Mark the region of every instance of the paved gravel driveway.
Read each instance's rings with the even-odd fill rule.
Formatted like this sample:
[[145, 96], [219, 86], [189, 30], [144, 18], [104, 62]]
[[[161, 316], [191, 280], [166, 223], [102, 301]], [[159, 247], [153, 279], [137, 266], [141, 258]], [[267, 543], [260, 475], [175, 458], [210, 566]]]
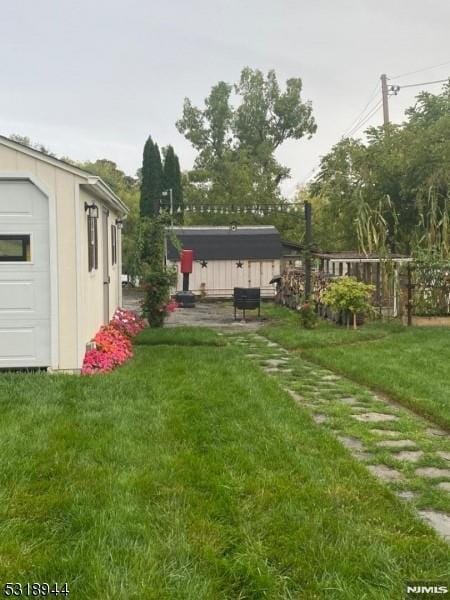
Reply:
[[[165, 326], [171, 327], [176, 326], [201, 326], [217, 328], [233, 328], [237, 330], [257, 329], [265, 322], [264, 313], [264, 303], [261, 309], [261, 319], [257, 318], [257, 311], [247, 311], [245, 322], [241, 320], [242, 316], [242, 312], [238, 310], [238, 320], [234, 322], [234, 312], [232, 299], [226, 301], [208, 302], [197, 302], [195, 308], [179, 308], [166, 319]], [[139, 311], [143, 293], [136, 290], [123, 289], [123, 308]]]

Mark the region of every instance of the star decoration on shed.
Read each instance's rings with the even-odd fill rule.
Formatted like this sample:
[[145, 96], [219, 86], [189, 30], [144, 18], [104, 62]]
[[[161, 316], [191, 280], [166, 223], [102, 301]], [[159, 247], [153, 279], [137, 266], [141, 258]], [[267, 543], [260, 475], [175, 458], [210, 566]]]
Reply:
[[208, 263], [208, 261], [204, 260], [200, 261], [200, 263], [202, 268], [206, 268]]
[[237, 268], [243, 268], [243, 264], [240, 260], [237, 262], [236, 263]]

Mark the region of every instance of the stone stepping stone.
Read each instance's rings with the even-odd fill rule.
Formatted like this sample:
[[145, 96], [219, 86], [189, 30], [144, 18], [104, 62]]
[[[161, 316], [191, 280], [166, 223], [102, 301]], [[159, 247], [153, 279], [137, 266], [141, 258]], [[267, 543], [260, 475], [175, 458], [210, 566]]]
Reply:
[[450, 482], [440, 482], [442, 483], [437, 484], [437, 488], [439, 488], [439, 489], [450, 493]]
[[419, 451], [402, 451], [394, 454], [393, 457], [397, 460], [409, 462], [416, 462], [420, 460], [423, 456], [424, 455], [423, 451], [417, 450]]
[[369, 452], [351, 451], [352, 456], [358, 460], [362, 462], [373, 460], [374, 456], [373, 454]]
[[384, 440], [376, 443], [377, 447], [390, 448], [406, 448], [417, 447], [416, 443], [412, 440], [408, 439], [402, 439], [398, 440]]
[[371, 432], [381, 436], [392, 437], [397, 437], [402, 435], [402, 433], [398, 431], [392, 430], [388, 430], [374, 428], [370, 430]]
[[450, 541], [450, 515], [437, 511], [429, 509], [419, 511], [420, 516], [430, 525], [442, 536], [446, 539]]
[[258, 354], [247, 354], [244, 356], [251, 358], [263, 358], [263, 356]]
[[332, 382], [335, 381], [339, 381], [341, 378], [335, 375], [326, 375], [321, 377], [322, 381], [328, 381]]
[[267, 346], [270, 347], [278, 347], [278, 344], [277, 344], [273, 342], [267, 342]]
[[417, 494], [413, 492], [408, 490], [403, 490], [405, 491], [400, 491], [396, 492], [396, 495], [400, 498], [404, 500], [410, 501], [416, 498]]
[[439, 457], [443, 459], [443, 460], [450, 461], [450, 452], [441, 451], [437, 451], [436, 453]]
[[267, 373], [277, 373], [281, 372], [281, 369], [277, 367], [264, 367], [264, 371]]
[[372, 474], [381, 479], [385, 481], [398, 481], [403, 479], [403, 475], [397, 470], [393, 468], [386, 465], [380, 464], [382, 465], [368, 465], [367, 469], [368, 468]]
[[283, 364], [284, 364], [285, 360], [275, 359], [267, 359], [264, 361], [266, 365], [273, 367], [277, 367]]
[[328, 419], [328, 417], [326, 415], [322, 414], [314, 414], [313, 416], [313, 420], [314, 420], [316, 424], [320, 424], [325, 423]]
[[351, 406], [358, 405], [360, 404], [360, 401], [357, 399], [353, 397], [344, 397], [339, 399], [341, 403]]
[[429, 435], [435, 436], [444, 437], [448, 435], [444, 430], [437, 428], [427, 428], [426, 431]]
[[352, 419], [353, 418], [361, 422], [376, 422], [391, 421], [398, 420], [398, 417], [394, 415], [384, 413], [372, 412], [368, 412], [362, 414], [356, 415], [352, 415]]
[[432, 479], [433, 478], [450, 478], [450, 469], [445, 469], [433, 467], [424, 467], [416, 469], [415, 473], [420, 476]]
[[304, 397], [301, 395], [297, 393], [292, 390], [288, 389], [286, 389], [287, 393], [297, 402], [302, 403], [304, 402]]
[[348, 449], [353, 450], [360, 450], [360, 451], [364, 450], [364, 447], [362, 443], [359, 439], [351, 437], [343, 436], [338, 436], [339, 441]]

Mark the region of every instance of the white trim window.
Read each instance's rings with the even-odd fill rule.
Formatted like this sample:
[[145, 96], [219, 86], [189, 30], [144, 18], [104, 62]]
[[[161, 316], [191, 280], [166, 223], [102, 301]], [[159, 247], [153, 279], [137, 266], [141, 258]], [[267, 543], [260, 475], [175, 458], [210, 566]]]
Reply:
[[88, 268], [89, 272], [93, 271], [98, 269], [98, 238], [97, 217], [87, 215], [88, 239]]
[[116, 265], [117, 261], [117, 229], [116, 225], [111, 225], [111, 261], [112, 265]]

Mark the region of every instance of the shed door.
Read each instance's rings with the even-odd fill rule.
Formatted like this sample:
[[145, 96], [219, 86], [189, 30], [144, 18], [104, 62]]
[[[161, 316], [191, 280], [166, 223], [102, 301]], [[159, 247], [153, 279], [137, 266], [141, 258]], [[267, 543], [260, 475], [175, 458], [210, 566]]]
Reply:
[[248, 261], [248, 287], [262, 287], [262, 261]]
[[30, 182], [25, 180], [0, 180], [0, 368], [29, 367], [50, 367], [50, 272], [48, 198]]

